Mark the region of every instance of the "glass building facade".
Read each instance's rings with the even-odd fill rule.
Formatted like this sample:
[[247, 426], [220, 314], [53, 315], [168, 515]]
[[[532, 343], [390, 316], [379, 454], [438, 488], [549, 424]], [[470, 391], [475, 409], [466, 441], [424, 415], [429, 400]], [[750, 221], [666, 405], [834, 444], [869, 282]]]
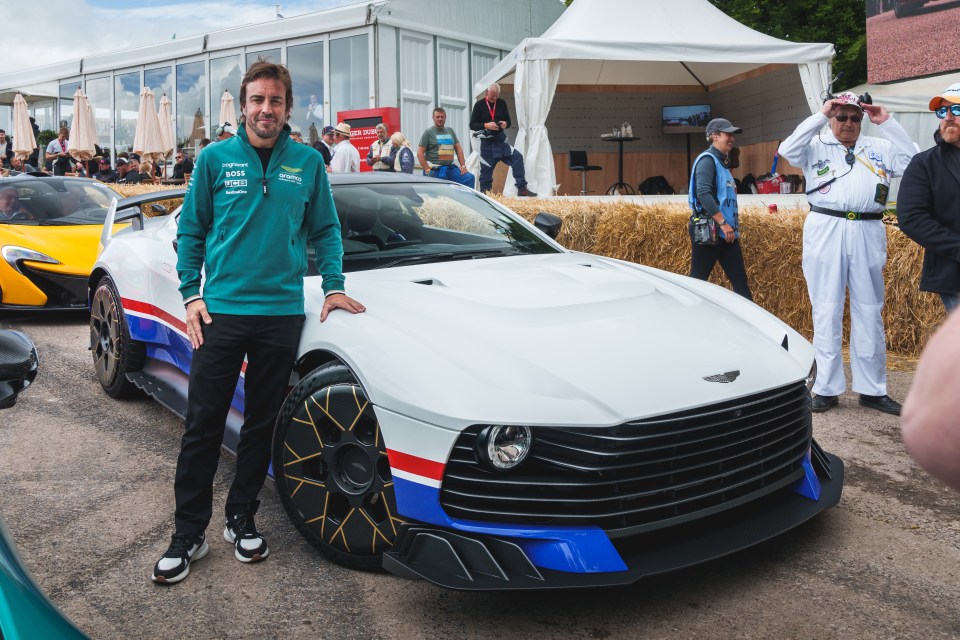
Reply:
[[[199, 141], [212, 136], [215, 127], [231, 117], [221, 117], [221, 99], [227, 90], [234, 97], [234, 122], [241, 117], [240, 86], [245, 71], [259, 59], [282, 63], [289, 69], [294, 85], [289, 125], [309, 143], [318, 140], [324, 125], [335, 125], [341, 112], [376, 107], [400, 107], [403, 128], [414, 141], [430, 122], [430, 111], [437, 103], [450, 109], [456, 106], [447, 99], [452, 95], [468, 106], [471, 83], [502, 56], [502, 51], [464, 41], [457, 46], [458, 65], [467, 71], [456, 78], [455, 92], [437, 82], [437, 51], [449, 49], [449, 39], [401, 27], [365, 23], [370, 16], [348, 7], [341, 11], [357, 13], [337, 28], [323, 30], [321, 21], [315, 34], [297, 28], [294, 21], [282, 23], [288, 30], [265, 24], [276, 32], [276, 39], [245, 41], [246, 33], [228, 30], [172, 43], [93, 56], [77, 65], [79, 70], [89, 69], [89, 73], [57, 78], [35, 78], [48, 84], [47, 97], [30, 103], [30, 111], [41, 130], [57, 130], [62, 119], [69, 127], [73, 119], [73, 93], [82, 85], [93, 107], [100, 146], [115, 158], [117, 153], [132, 150], [139, 110], [139, 95], [144, 86], [153, 90], [156, 110], [165, 93], [171, 103], [171, 118], [177, 146], [194, 156]], [[482, 68], [467, 65], [471, 54], [491, 63]], [[453, 119], [447, 121], [466, 139], [466, 123]], [[249, 34], [253, 40], [264, 34], [251, 28]], [[283, 30], [297, 35], [282, 36]], [[0, 110], [0, 126], [5, 114]]]

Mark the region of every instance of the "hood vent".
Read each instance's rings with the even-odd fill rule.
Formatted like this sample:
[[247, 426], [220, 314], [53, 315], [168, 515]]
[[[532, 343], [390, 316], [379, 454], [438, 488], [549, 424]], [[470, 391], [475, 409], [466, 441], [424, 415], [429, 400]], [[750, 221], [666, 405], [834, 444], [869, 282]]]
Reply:
[[430, 286], [438, 286], [445, 287], [445, 285], [439, 280], [435, 278], [427, 278], [429, 279], [417, 280], [411, 281], [415, 284]]

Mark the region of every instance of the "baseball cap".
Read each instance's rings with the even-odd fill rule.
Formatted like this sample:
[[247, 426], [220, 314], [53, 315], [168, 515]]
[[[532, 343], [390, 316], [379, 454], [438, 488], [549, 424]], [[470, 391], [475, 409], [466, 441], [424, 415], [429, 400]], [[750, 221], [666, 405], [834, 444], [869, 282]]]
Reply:
[[863, 110], [860, 104], [861, 101], [859, 96], [852, 92], [848, 91], [846, 92], [842, 92], [836, 95], [834, 99], [845, 105], [856, 107], [858, 109], [862, 112]]
[[734, 126], [729, 120], [722, 118], [714, 118], [706, 125], [706, 133], [710, 134], [718, 132], [722, 132], [739, 134], [742, 133], [742, 129]]
[[329, 126], [324, 126], [322, 130], [322, 135], [326, 135], [327, 134], [332, 133], [336, 130], [333, 126], [327, 125]]
[[126, 165], [128, 163], [126, 159], [122, 158], [118, 158], [116, 161], [116, 165], [119, 167], [120, 166]]
[[929, 103], [929, 108], [931, 111], [935, 110], [942, 105], [943, 101], [950, 104], [960, 104], [960, 83], [956, 83], [949, 86], [942, 94], [931, 99]]
[[110, 164], [110, 160], [106, 158], [100, 158], [99, 160], [99, 164], [103, 165], [104, 164], [108, 165]]

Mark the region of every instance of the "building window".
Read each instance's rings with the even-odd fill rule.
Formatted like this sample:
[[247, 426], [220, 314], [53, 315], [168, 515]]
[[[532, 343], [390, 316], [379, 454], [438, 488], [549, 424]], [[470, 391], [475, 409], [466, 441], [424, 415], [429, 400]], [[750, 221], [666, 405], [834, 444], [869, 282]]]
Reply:
[[172, 67], [160, 67], [162, 68], [149, 69], [144, 71], [144, 85], [152, 90], [155, 95], [155, 107], [159, 110], [159, 102], [164, 93], [172, 102], [173, 90], [173, 76]]
[[96, 129], [96, 144], [102, 147], [108, 147], [110, 138], [111, 111], [110, 96], [110, 77], [105, 77], [86, 81], [86, 94], [93, 112]]
[[330, 97], [332, 118], [339, 120], [338, 112], [357, 109], [366, 109], [370, 107], [369, 88], [369, 61], [368, 38], [366, 34], [333, 40], [330, 41]]
[[30, 115], [35, 118], [35, 122], [41, 131], [48, 130], [55, 130], [54, 113], [56, 108], [55, 104], [52, 100], [51, 102], [35, 103], [29, 107]]
[[301, 132], [305, 141], [311, 143], [317, 141], [324, 124], [324, 42], [312, 43], [287, 47], [287, 66], [292, 78], [293, 92], [293, 107], [290, 124], [293, 129]]
[[240, 65], [242, 57], [238, 54], [233, 56], [211, 59], [210, 66], [211, 110], [217, 124], [222, 124], [220, 113], [220, 101], [225, 91], [229, 91], [234, 100], [234, 113], [232, 121], [235, 125], [239, 116], [239, 93], [242, 76]]
[[140, 72], [135, 72], [114, 75], [115, 90], [114, 101], [115, 131], [115, 155], [120, 152], [132, 150], [135, 133], [135, 129], [138, 116], [140, 84]]
[[73, 97], [77, 89], [80, 88], [80, 81], [60, 84], [60, 100], [59, 123], [57, 128], [65, 126], [70, 127], [72, 123], [73, 111]]
[[248, 69], [260, 59], [270, 62], [278, 64], [281, 62], [281, 52], [280, 48], [272, 48], [274, 49], [269, 49], [252, 52], [248, 52], [246, 55], [246, 68]]
[[206, 126], [206, 116], [205, 112], [206, 98], [206, 81], [203, 61], [177, 65], [176, 79], [177, 91], [176, 119], [177, 127], [177, 147], [186, 146], [195, 147], [202, 138], [209, 137]]

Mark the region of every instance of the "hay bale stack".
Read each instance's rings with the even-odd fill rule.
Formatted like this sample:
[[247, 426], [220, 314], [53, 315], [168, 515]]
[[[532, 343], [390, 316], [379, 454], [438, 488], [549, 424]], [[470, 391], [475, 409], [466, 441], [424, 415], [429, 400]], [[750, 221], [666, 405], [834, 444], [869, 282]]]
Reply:
[[[690, 242], [687, 230], [689, 209], [683, 204], [642, 205], [620, 201], [611, 202], [499, 198], [502, 202], [531, 221], [539, 211], [549, 211], [565, 219], [558, 241], [568, 248], [639, 263], [677, 273], [688, 274], [690, 265]], [[802, 269], [802, 230], [806, 212], [801, 208], [781, 209], [776, 215], [761, 207], [745, 207], [741, 212], [741, 230], [745, 263], [755, 302], [783, 320], [810, 340], [813, 332], [811, 309]], [[888, 350], [909, 359], [918, 356], [926, 341], [945, 316], [937, 296], [917, 291], [923, 251], [894, 226], [888, 226], [888, 260], [885, 270], [886, 299], [884, 313]], [[731, 288], [719, 265], [710, 277], [711, 282]], [[845, 316], [845, 341], [849, 335], [849, 317]]]
[[[106, 185], [123, 197], [129, 197], [149, 193], [182, 188], [181, 186], [160, 185], [148, 184], [117, 184], [109, 183]], [[182, 204], [184, 198], [178, 197], [163, 200], [156, 202], [171, 212]], [[141, 207], [144, 215], [150, 217], [157, 215], [146, 205]]]

